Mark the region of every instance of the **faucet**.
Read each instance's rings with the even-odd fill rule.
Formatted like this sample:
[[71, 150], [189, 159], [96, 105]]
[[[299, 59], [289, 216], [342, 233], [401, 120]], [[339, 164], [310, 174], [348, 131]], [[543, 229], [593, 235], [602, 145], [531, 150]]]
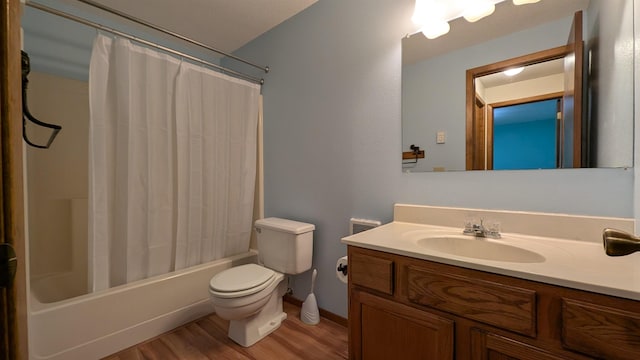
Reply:
[[606, 228], [603, 232], [603, 243], [605, 251], [608, 256], [624, 256], [640, 250], [640, 238], [628, 233], [616, 229]]
[[497, 239], [501, 237], [498, 226], [492, 226], [489, 228], [485, 227], [483, 223], [485, 221], [481, 218], [479, 224], [471, 222], [465, 224], [465, 227], [462, 234], [473, 236], [480, 238], [492, 238]]

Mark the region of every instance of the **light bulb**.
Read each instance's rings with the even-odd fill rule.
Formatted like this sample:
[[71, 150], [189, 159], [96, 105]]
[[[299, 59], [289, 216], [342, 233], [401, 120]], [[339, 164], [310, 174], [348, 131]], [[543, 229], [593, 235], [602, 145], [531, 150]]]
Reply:
[[513, 68], [503, 71], [503, 74], [507, 76], [514, 76], [520, 73], [524, 70], [524, 67], [519, 67], [517, 68]]
[[516, 5], [522, 5], [536, 3], [540, 1], [541, 0], [513, 0], [513, 3]]
[[438, 19], [444, 17], [444, 5], [436, 1], [432, 0], [416, 0], [414, 11], [412, 16], [412, 20], [415, 24], [422, 25], [426, 24], [434, 19]]
[[450, 27], [449, 23], [443, 20], [437, 20], [433, 19], [424, 25], [421, 31], [428, 39], [434, 39], [445, 34], [449, 32]]
[[422, 20], [424, 19], [427, 6], [426, 5], [426, 0], [416, 0], [415, 5], [414, 12], [411, 19], [416, 24], [420, 25], [422, 24]]
[[483, 18], [492, 14], [495, 10], [495, 4], [491, 2], [487, 1], [475, 1], [468, 6], [464, 11], [463, 16], [467, 21], [471, 22], [475, 22]]

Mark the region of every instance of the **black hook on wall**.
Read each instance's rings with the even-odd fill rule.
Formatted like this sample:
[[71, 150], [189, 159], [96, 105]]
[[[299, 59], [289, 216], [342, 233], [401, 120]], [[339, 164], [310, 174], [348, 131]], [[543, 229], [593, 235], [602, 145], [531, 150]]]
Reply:
[[421, 150], [419, 146], [413, 144], [409, 146], [411, 151], [407, 152], [403, 152], [403, 160], [405, 160], [410, 159], [414, 161], [406, 161], [408, 162], [403, 161], [403, 164], [413, 164], [417, 163], [419, 158], [424, 158], [425, 154], [424, 150]]
[[[28, 108], [27, 101], [27, 91], [28, 79], [27, 77], [30, 72], [30, 60], [28, 54], [21, 50], [22, 85], [22, 96], [23, 118], [22, 124], [23, 130], [23, 138], [27, 144], [34, 147], [44, 149], [48, 149], [62, 127], [59, 125], [51, 124], [40, 121], [31, 114]], [[39, 145], [31, 141], [28, 136], [26, 128], [27, 120], [39, 126], [47, 128], [52, 130], [46, 145]]]

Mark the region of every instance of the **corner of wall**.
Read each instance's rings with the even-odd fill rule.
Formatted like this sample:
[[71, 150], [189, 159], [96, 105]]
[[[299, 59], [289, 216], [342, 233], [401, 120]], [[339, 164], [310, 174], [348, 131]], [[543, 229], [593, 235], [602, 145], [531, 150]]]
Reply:
[[[634, 161], [633, 204], [633, 208], [636, 227], [634, 232], [638, 233], [638, 228], [640, 221], [640, 198], [638, 195], [640, 191], [640, 125], [638, 120], [640, 119], [640, 107], [636, 105], [640, 104], [640, 24], [636, 21], [634, 21], [634, 50], [634, 124]], [[640, 0], [633, 0], [634, 19], [640, 19]]]

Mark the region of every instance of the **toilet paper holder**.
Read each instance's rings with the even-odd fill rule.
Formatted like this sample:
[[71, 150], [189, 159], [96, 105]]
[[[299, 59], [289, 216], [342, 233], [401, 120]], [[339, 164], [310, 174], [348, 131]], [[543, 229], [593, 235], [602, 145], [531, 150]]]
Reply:
[[344, 264], [339, 264], [337, 268], [337, 271], [342, 272], [342, 274], [346, 276], [348, 272], [348, 265]]

